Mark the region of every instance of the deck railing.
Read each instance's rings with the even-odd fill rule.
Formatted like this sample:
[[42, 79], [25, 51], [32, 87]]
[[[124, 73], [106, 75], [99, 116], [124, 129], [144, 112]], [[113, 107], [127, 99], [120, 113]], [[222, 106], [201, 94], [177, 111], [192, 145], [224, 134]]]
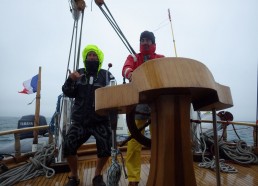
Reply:
[[[41, 130], [50, 129], [49, 128], [48, 124], [43, 126], [30, 127], [26, 128], [18, 129], [13, 130], [3, 131], [0, 132], [0, 136], [5, 135], [14, 134], [15, 143], [14, 144], [15, 148], [15, 152], [14, 156], [17, 157], [21, 156], [21, 152], [20, 137], [20, 133], [28, 132], [36, 130], [36, 131]], [[254, 151], [258, 153], [257, 146], [257, 126], [255, 123], [243, 122], [224, 121], [217, 121], [218, 123], [227, 124], [232, 124], [239, 125], [250, 126], [254, 128], [253, 132], [254, 150]], [[210, 120], [191, 120], [191, 122], [198, 123], [202, 123], [200, 122], [207, 123], [212, 123], [212, 121]], [[52, 143], [53, 141], [53, 134], [48, 130], [49, 132], [49, 139], [48, 143]]]
[[[219, 123], [223, 124], [223, 131], [224, 129], [223, 135], [222, 137], [224, 141], [227, 141], [227, 134], [226, 129], [228, 124], [238, 125], [247, 126], [253, 127], [253, 145], [254, 143], [253, 147], [254, 153], [258, 155], [258, 127], [256, 123], [246, 122], [242, 122], [226, 121], [217, 121], [217, 123]], [[191, 122], [198, 123], [211, 123], [214, 121], [210, 120], [192, 120], [191, 118]]]
[[[15, 148], [15, 152], [14, 156], [17, 157], [21, 156], [21, 150], [20, 139], [20, 135], [18, 134], [26, 132], [34, 131], [39, 132], [37, 131], [42, 130], [49, 129], [49, 127], [48, 125], [45, 125], [43, 126], [30, 127], [26, 128], [19, 129], [4, 131], [0, 132], [0, 136], [5, 135], [14, 134], [15, 143], [14, 144]], [[52, 133], [48, 130], [49, 132], [49, 136], [48, 134], [49, 139], [48, 143], [52, 143], [53, 141], [53, 137]]]

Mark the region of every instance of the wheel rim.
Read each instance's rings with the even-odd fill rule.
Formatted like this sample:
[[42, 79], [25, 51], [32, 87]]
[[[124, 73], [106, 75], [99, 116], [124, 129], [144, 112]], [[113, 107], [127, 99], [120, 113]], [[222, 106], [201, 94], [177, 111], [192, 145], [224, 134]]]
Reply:
[[130, 111], [130, 112], [126, 114], [126, 117], [127, 125], [132, 137], [133, 138], [139, 142], [141, 144], [149, 148], [151, 147], [151, 139], [150, 139], [142, 134], [141, 132], [136, 125], [135, 120], [135, 108]]

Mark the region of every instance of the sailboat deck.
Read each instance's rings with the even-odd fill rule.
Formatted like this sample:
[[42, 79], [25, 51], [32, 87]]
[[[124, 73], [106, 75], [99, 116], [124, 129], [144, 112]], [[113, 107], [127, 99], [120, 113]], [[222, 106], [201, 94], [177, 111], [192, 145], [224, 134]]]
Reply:
[[[235, 167], [235, 169], [239, 172], [235, 173], [221, 173], [221, 185], [234, 185], [243, 186], [247, 185], [250, 186], [254, 186], [258, 185], [258, 165], [246, 166], [239, 165], [230, 163], [227, 164]], [[79, 163], [79, 174], [81, 182], [80, 183], [81, 186], [91, 186], [92, 184], [91, 182], [94, 175], [96, 164], [96, 157], [91, 155], [86, 157], [80, 158]], [[63, 173], [59, 173], [55, 174], [52, 178], [47, 178], [44, 176], [42, 176], [26, 181], [19, 182], [16, 186], [43, 186], [47, 185], [52, 186], [60, 186], [64, 185], [67, 181], [68, 172]], [[198, 162], [193, 163], [194, 167], [196, 180], [198, 186], [202, 186], [206, 185], [213, 186], [217, 185], [216, 180], [216, 176], [215, 171], [209, 169], [203, 168], [198, 167]], [[147, 153], [142, 153], [142, 159], [141, 180], [138, 186], [144, 186], [146, 185], [149, 172], [150, 165], [149, 163], [150, 159], [150, 155]], [[118, 186], [128, 186], [128, 180], [124, 178], [126, 177], [122, 171], [122, 175]], [[105, 168], [103, 177], [105, 182], [106, 180], [107, 174], [108, 164]], [[109, 164], [112, 162], [109, 160]]]

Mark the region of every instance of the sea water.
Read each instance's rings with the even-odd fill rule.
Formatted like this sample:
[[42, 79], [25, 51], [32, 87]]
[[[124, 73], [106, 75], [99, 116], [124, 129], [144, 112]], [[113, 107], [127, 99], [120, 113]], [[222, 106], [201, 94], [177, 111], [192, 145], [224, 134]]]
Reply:
[[[252, 146], [254, 145], [253, 133], [254, 127], [249, 126], [233, 125], [231, 124], [227, 126], [227, 141], [235, 140], [238, 141], [239, 139], [239, 138], [247, 143], [247, 145]], [[222, 136], [222, 130], [220, 130], [219, 132], [218, 130], [218, 135]], [[254, 122], [250, 122], [250, 121], [246, 123], [256, 123]]]
[[[17, 129], [19, 117], [0, 117], [0, 130], [1, 132], [4, 131], [10, 130]], [[0, 136], [0, 149], [1, 147], [1, 146], [10, 142], [14, 140], [14, 136], [13, 134], [10, 134], [6, 135]]]
[[[0, 130], [1, 132], [4, 131], [17, 129], [18, 125], [18, 121], [22, 118], [20, 117], [2, 117], [1, 115], [0, 120]], [[0, 136], [0, 147], [1, 149], [2, 145], [4, 145], [10, 143], [10, 142], [14, 142], [14, 136], [13, 134], [9, 134], [7, 135]], [[46, 118], [47, 122], [48, 123], [49, 123], [51, 118]]]

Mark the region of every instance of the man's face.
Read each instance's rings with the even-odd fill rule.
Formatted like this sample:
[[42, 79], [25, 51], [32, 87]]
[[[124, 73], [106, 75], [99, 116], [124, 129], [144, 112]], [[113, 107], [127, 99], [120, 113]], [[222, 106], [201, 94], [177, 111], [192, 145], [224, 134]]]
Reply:
[[152, 41], [150, 39], [146, 38], [142, 38], [140, 41], [140, 45], [144, 46], [144, 50], [149, 50], [150, 46], [152, 43]]
[[98, 57], [96, 53], [92, 51], [90, 51], [87, 55], [87, 60], [90, 61], [99, 61]]
[[89, 75], [93, 75], [93, 76], [97, 74], [99, 66], [99, 61], [98, 57], [96, 53], [92, 51], [90, 51], [89, 53], [88, 51], [87, 57], [85, 63], [86, 70]]

